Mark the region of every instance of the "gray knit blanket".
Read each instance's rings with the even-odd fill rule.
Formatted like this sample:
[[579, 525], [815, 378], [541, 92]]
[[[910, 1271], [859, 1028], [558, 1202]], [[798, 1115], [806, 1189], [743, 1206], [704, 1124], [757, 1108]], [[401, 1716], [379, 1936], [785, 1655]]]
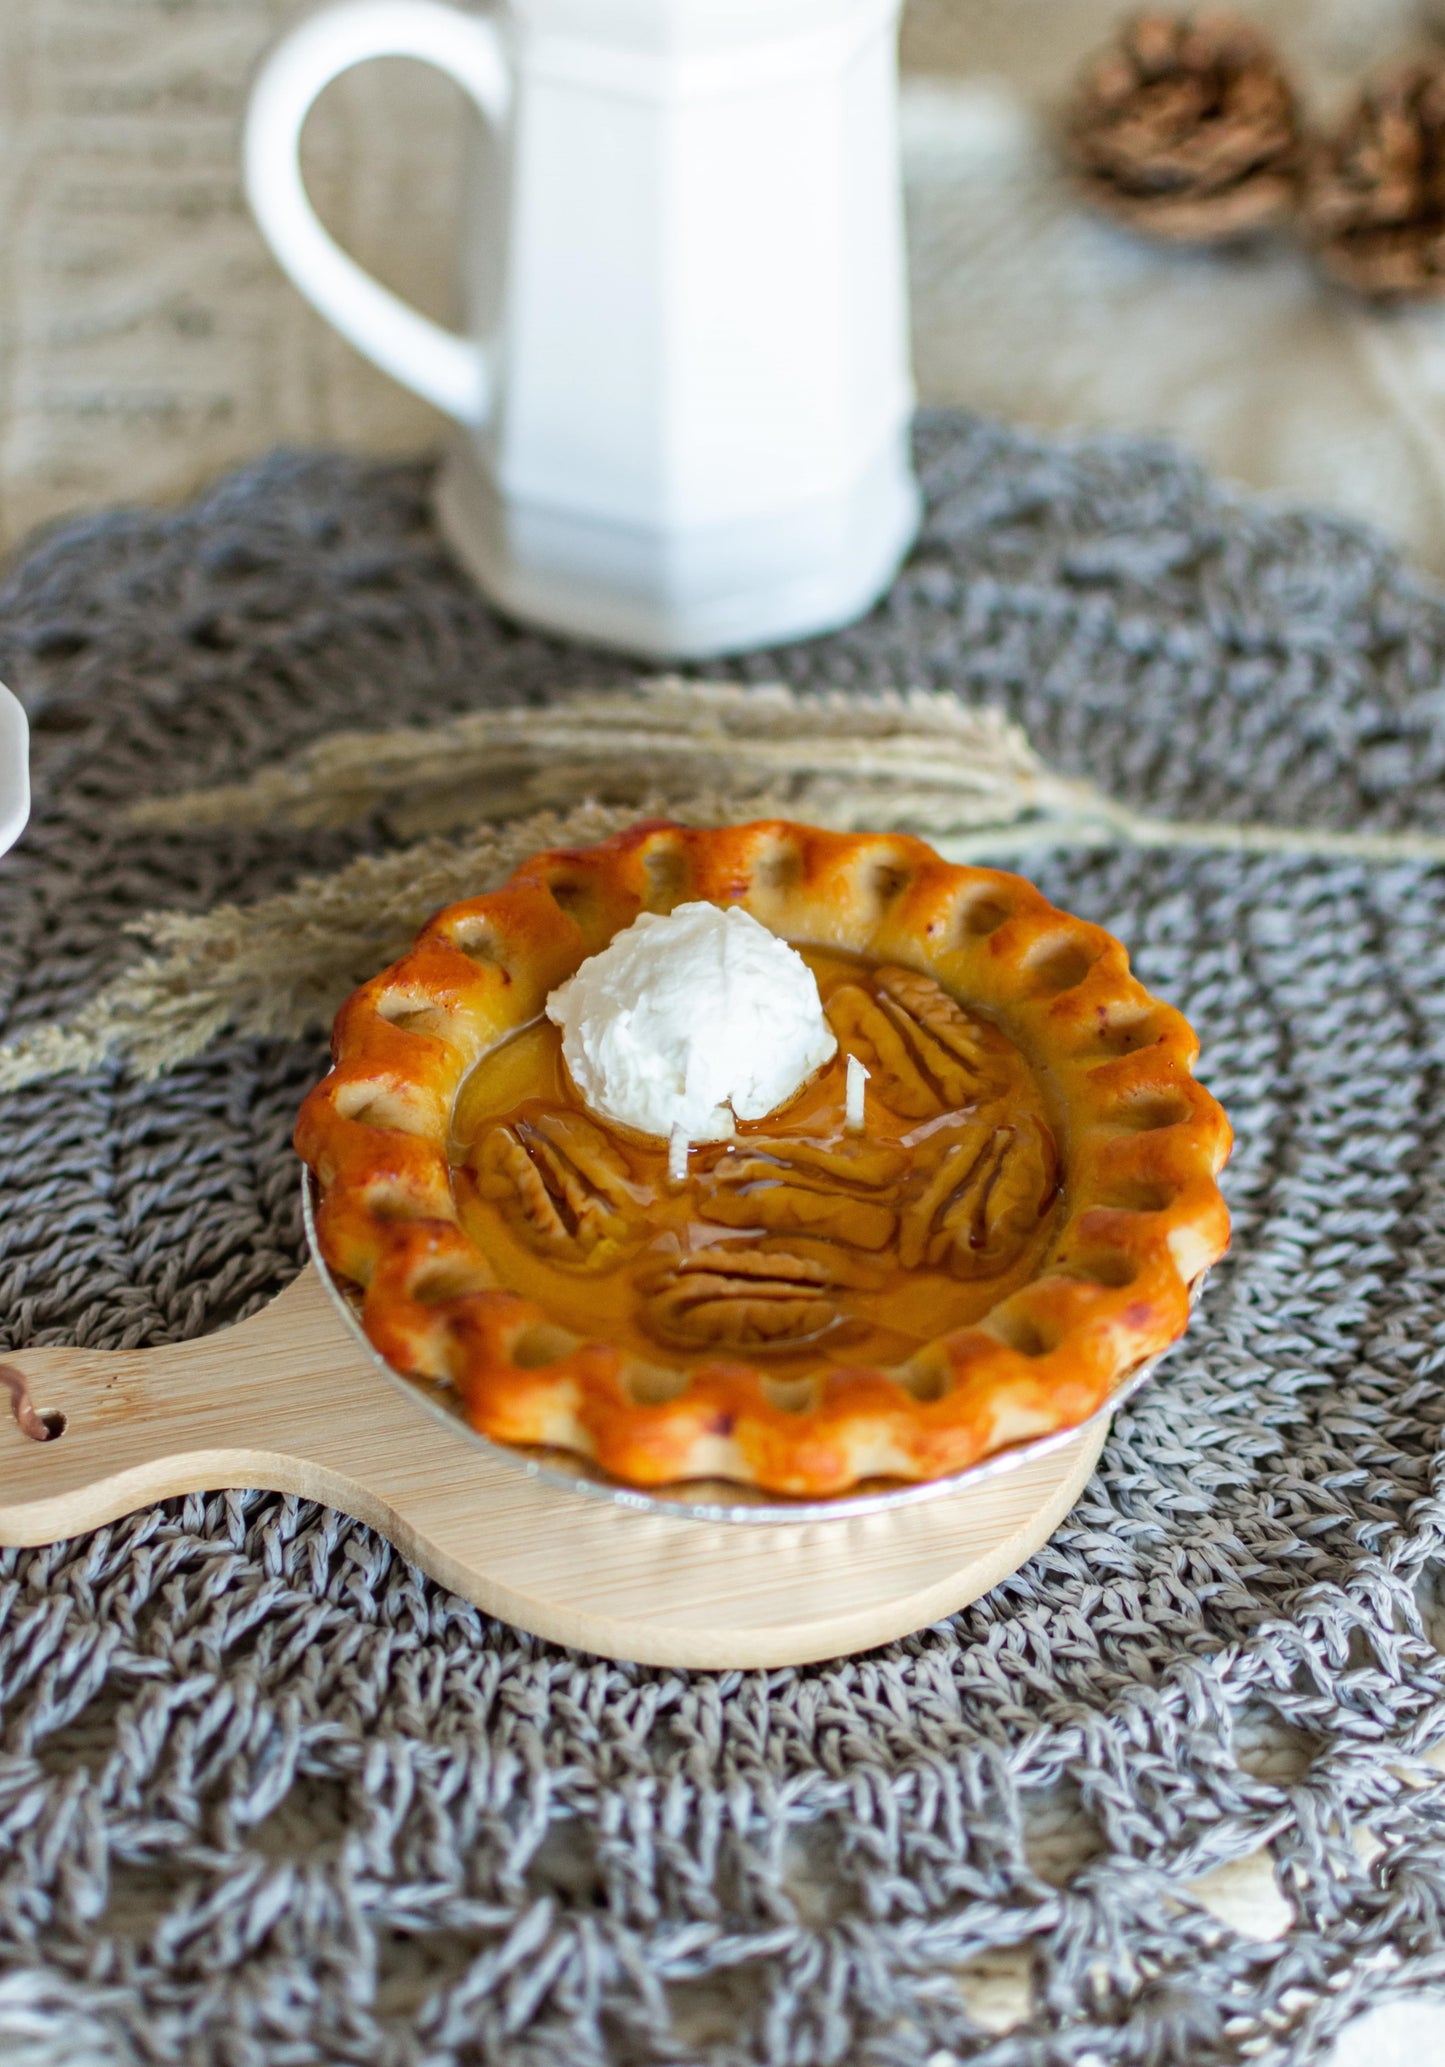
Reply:
[[[775, 1673], [690, 1674], [598, 1662], [487, 1621], [345, 1515], [255, 1491], [176, 1501], [47, 1550], [0, 1553], [0, 2052], [7, 2060], [566, 2067], [674, 2062], [919, 2067], [1307, 2061], [1362, 2001], [1445, 1973], [1445, 1779], [1421, 1757], [1445, 1736], [1441, 1367], [1445, 1338], [1445, 871], [1272, 856], [1048, 851], [1032, 870], [1051, 897], [1122, 935], [1142, 974], [1201, 1030], [1204, 1074], [1235, 1120], [1235, 1247], [1166, 1371], [1119, 1415], [1095, 1480], [1052, 1544], [975, 1608], [871, 1656]], [[1154, 813], [1445, 831], [1445, 598], [1359, 530], [1232, 500], [1174, 454], [1133, 443], [1062, 448], [951, 414], [919, 426], [928, 515], [920, 543], [883, 605], [851, 631], [733, 664], [741, 678], [940, 687], [1009, 709], [1049, 760]], [[501, 622], [456, 573], [428, 521], [425, 470], [283, 455], [248, 469], [187, 510], [90, 518], [44, 536], [0, 584], [0, 669], [34, 720], [37, 817], [0, 872], [0, 1032], [78, 1005], [132, 953], [122, 926], [141, 909], [252, 898], [339, 863], [380, 833], [138, 833], [121, 816], [136, 795], [234, 778], [343, 725], [383, 725], [623, 680], [622, 663]], [[291, 1116], [325, 1059], [315, 1040], [225, 1043], [153, 1085], [113, 1068], [0, 1099], [0, 1343], [152, 1344], [202, 1334], [269, 1299], [302, 1261]], [[1292, 1921], [1276, 1940], [1241, 1934], [1189, 1896], [1191, 1879], [1268, 1845]], [[1011, 1948], [1028, 1959], [1032, 1996], [1013, 2030], [992, 2030], [967, 1980]]]

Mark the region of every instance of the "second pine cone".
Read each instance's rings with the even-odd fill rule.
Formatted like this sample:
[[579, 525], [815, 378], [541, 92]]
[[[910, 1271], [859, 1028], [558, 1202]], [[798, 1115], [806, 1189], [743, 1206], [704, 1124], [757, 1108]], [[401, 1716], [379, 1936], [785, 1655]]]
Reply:
[[1334, 135], [1318, 147], [1311, 160], [1306, 207], [1308, 228], [1320, 263], [1337, 280], [1374, 299], [1445, 297], [1445, 65], [1420, 62], [1401, 66], [1366, 90]]

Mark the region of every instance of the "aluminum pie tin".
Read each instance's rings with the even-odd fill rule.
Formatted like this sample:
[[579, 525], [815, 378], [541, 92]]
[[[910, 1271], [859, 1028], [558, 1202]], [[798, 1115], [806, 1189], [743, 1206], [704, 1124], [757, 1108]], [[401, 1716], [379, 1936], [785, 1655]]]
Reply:
[[[302, 1199], [305, 1230], [312, 1261], [345, 1326], [376, 1370], [454, 1434], [460, 1435], [491, 1461], [558, 1490], [645, 1514], [728, 1524], [843, 1522], [958, 1495], [1068, 1446], [1086, 1430], [1107, 1419], [1148, 1380], [1169, 1350], [1149, 1359], [1123, 1377], [1105, 1402], [1083, 1422], [1002, 1450], [952, 1475], [925, 1481], [867, 1480], [852, 1492], [825, 1499], [789, 1499], [725, 1481], [691, 1480], [642, 1490], [617, 1481], [580, 1455], [565, 1451], [514, 1447], [492, 1441], [466, 1422], [457, 1396], [443, 1387], [398, 1371], [381, 1356], [363, 1330], [358, 1297], [333, 1275], [321, 1251], [316, 1225], [314, 1179], [303, 1169]], [[1203, 1277], [1192, 1287], [1192, 1301], [1202, 1289]]]

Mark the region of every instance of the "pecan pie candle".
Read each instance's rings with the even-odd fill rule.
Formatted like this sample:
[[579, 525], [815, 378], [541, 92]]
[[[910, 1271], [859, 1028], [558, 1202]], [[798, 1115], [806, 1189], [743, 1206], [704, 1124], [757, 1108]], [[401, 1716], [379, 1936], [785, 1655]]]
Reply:
[[708, 832], [644, 825], [594, 849], [539, 855], [500, 891], [440, 913], [407, 958], [360, 990], [337, 1018], [335, 1070], [306, 1102], [296, 1138], [324, 1193], [317, 1228], [330, 1267], [363, 1288], [366, 1331], [397, 1368], [455, 1389], [472, 1423], [497, 1441], [575, 1449], [634, 1485], [719, 1476], [786, 1493], [837, 1493], [867, 1478], [927, 1479], [1089, 1416], [1125, 1376], [1183, 1332], [1191, 1292], [1228, 1237], [1216, 1176], [1230, 1140], [1222, 1112], [1191, 1076], [1195, 1041], [1180, 1016], [1142, 991], [1111, 936], [1057, 911], [1018, 877], [946, 865], [923, 843], [770, 823]]

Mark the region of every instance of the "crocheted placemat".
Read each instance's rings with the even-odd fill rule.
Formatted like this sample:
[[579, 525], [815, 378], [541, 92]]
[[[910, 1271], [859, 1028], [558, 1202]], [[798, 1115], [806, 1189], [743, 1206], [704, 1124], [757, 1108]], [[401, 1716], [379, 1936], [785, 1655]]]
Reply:
[[[1167, 1371], [1120, 1415], [1096, 1480], [1049, 1548], [972, 1610], [881, 1653], [796, 1671], [692, 1675], [602, 1663], [517, 1635], [429, 1584], [366, 1527], [303, 1502], [246, 1492], [176, 1502], [55, 1548], [0, 1559], [0, 2027], [58, 2060], [423, 2063], [1018, 2063], [1306, 2059], [1364, 1998], [1445, 1972], [1445, 1783], [1421, 1757], [1445, 1732], [1436, 1578], [1445, 1565], [1438, 1370], [1445, 1357], [1445, 872], [1275, 856], [1053, 851], [1031, 868], [1048, 895], [1123, 935], [1145, 981], [1184, 1008], [1204, 1037], [1202, 1072], [1234, 1117], [1236, 1245]], [[1233, 502], [1174, 455], [1132, 444], [1065, 450], [949, 415], [919, 427], [928, 522], [889, 599], [860, 627], [728, 669], [803, 685], [923, 683], [1008, 707], [1050, 761], [1153, 813], [1310, 823], [1445, 827], [1445, 602], [1366, 535]], [[0, 668], [34, 716], [38, 814], [0, 874], [0, 1032], [63, 1014], [123, 964], [137, 911], [257, 896], [344, 860], [378, 832], [138, 832], [121, 815], [136, 795], [235, 778], [341, 725], [382, 725], [626, 679], [623, 664], [501, 624], [452, 569], [427, 520], [424, 471], [281, 457], [248, 470], [187, 511], [88, 520], [37, 544], [0, 590]], [[322, 1040], [224, 1043], [151, 1085], [115, 1069], [28, 1086], [0, 1102], [0, 1323], [5, 1347], [68, 1339], [119, 1347], [196, 1335], [261, 1304], [302, 1259], [290, 1120], [326, 1053]], [[1242, 1934], [1189, 1894], [1195, 1876], [1269, 1844], [1293, 1920], [1275, 1940]], [[1009, 1958], [1033, 1975], [1025, 2021], [998, 2035], [985, 1982]]]

